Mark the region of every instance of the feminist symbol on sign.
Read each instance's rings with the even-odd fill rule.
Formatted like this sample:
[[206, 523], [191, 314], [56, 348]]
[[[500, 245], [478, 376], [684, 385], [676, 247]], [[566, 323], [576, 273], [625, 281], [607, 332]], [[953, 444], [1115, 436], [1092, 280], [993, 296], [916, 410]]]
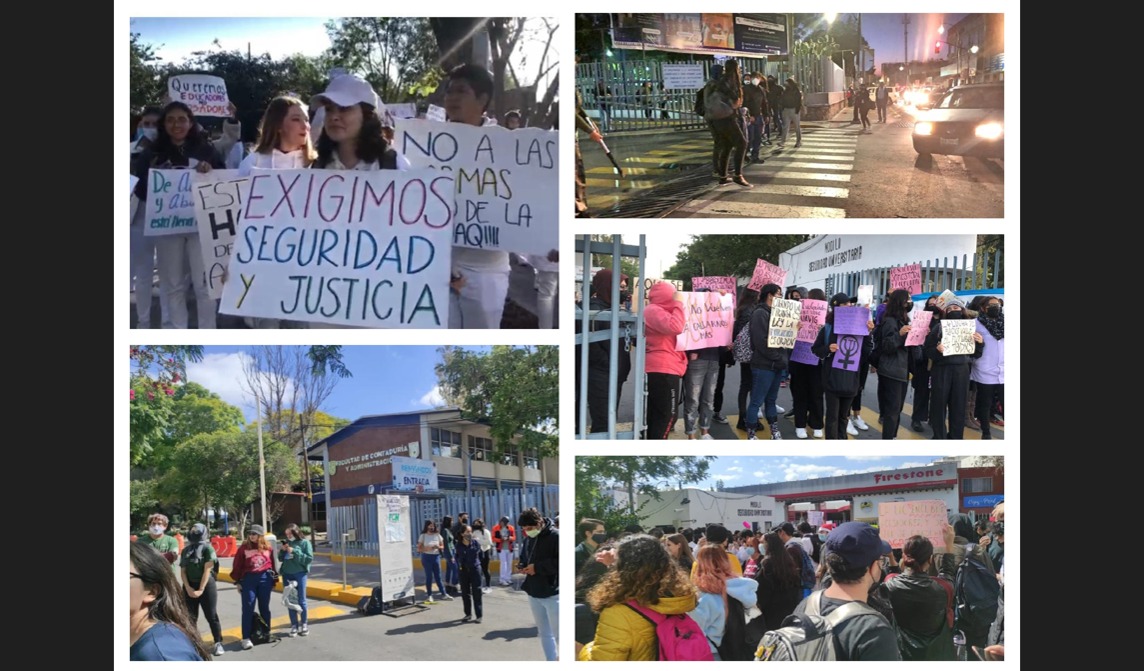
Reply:
[[838, 339], [839, 350], [844, 356], [841, 362], [843, 367], [849, 369], [855, 361], [852, 357], [858, 352], [858, 338], [852, 335], [843, 335]]

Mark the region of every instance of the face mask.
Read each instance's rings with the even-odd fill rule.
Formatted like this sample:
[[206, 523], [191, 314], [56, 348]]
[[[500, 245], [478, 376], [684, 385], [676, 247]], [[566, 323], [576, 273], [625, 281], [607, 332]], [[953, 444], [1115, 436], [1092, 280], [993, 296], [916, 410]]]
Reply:
[[906, 305], [906, 310], [907, 312], [912, 311], [914, 306], [913, 302], [908, 302]]
[[828, 534], [818, 534], [819, 539], [824, 542], [828, 539]]
[[632, 295], [630, 291], [622, 290], [620, 293], [620, 303], [626, 303], [630, 300]]
[[951, 319], [962, 319], [962, 312], [959, 310], [955, 311], [951, 311], [947, 312], [944, 318], [948, 320]]
[[606, 541], [607, 539], [607, 533], [597, 533], [592, 535], [592, 541], [598, 545]]
[[466, 533], [462, 535], [463, 540], [467, 542], [471, 540], [472, 536], [470, 533]]
[[165, 530], [165, 526], [156, 525], [150, 526], [150, 531], [152, 535], [159, 535], [163, 534]]
[[753, 85], [758, 85], [760, 82], [761, 81], [757, 78], [755, 78], [751, 80]]
[[751, 547], [747, 547], [745, 550], [748, 557], [750, 557], [754, 555], [756, 551], [755, 548]]
[[137, 134], [136, 139], [137, 141], [143, 138], [147, 138], [148, 140], [153, 141], [157, 139], [157, 128], [145, 128], [141, 127], [137, 129]]
[[538, 536], [541, 530], [537, 529], [526, 530], [526, 535], [530, 538], [534, 538]]
[[998, 304], [994, 306], [989, 306], [986, 311], [986, 314], [991, 318], [998, 318], [1001, 314], [1001, 308]]

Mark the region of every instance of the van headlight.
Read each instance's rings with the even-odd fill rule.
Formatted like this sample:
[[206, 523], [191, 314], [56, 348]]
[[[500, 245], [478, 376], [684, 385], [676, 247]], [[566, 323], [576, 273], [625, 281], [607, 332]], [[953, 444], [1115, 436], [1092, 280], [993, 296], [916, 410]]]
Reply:
[[932, 122], [919, 122], [915, 124], [914, 134], [919, 135], [928, 136], [933, 134], [934, 126]]
[[993, 140], [1000, 138], [1003, 134], [1003, 124], [995, 122], [980, 124], [975, 129], [975, 136], [982, 139]]

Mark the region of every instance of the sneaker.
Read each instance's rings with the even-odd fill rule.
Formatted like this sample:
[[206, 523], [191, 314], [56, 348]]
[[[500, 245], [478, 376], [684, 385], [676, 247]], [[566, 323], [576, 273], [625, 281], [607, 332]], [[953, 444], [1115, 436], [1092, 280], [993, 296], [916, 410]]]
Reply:
[[303, 623], [299, 629], [299, 636], [307, 636], [309, 632], [308, 625], [309, 624]]
[[846, 432], [850, 435], [855, 436], [859, 435], [859, 431], [855, 428], [853, 418], [849, 418]]
[[748, 429], [747, 428], [744, 421], [740, 419], [737, 423], [736, 425], [736, 429], [741, 431], [745, 431]]
[[734, 180], [730, 177], [722, 177], [718, 180], [720, 185], [724, 185], [732, 183]]
[[990, 421], [991, 425], [1003, 428], [1005, 425], [1004, 420], [996, 415], [993, 415]]
[[859, 416], [853, 416], [853, 422], [854, 426], [863, 431], [869, 430], [869, 425]]
[[801, 142], [795, 142], [797, 143], [793, 146], [796, 148], [800, 148], [801, 146]]
[[254, 648], [252, 641], [249, 639], [242, 639], [241, 644], [241, 648], [244, 650], [248, 650]]
[[723, 424], [728, 424], [728, 419], [721, 413], [715, 413], [713, 417], [713, 421]]
[[298, 632], [298, 627], [293, 625], [290, 629], [289, 633], [289, 637], [293, 638], [297, 636]]
[[776, 410], [778, 414], [784, 414], [786, 411], [786, 409], [776, 404]]
[[752, 429], [747, 429], [747, 440], [757, 440], [756, 431]]
[[478, 624], [482, 622], [482, 618], [481, 617], [477, 617], [476, 619], [475, 617], [474, 623], [478, 623]]
[[447, 594], [442, 594], [444, 595], [440, 595], [442, 600], [450, 601], [454, 600], [454, 596]]
[[737, 175], [732, 181], [737, 184], [741, 186], [749, 188], [754, 186], [746, 180], [742, 175]]
[[465, 615], [461, 620], [461, 622], [468, 622], [473, 618], [469, 615]]
[[821, 429], [817, 429], [813, 430], [813, 437], [817, 439], [821, 439], [824, 438], [824, 431]]
[[702, 440], [714, 440], [714, 439], [709, 433], [705, 433], [700, 436], [701, 441]]
[[485, 594], [491, 593], [491, 587], [486, 587], [482, 588], [482, 593]]
[[432, 594], [425, 599], [423, 603], [428, 604], [435, 604], [435, 600], [433, 599]]
[[771, 440], [781, 440], [782, 436], [781, 431], [774, 427], [771, 427]]
[[981, 428], [980, 424], [975, 418], [967, 416], [964, 423], [966, 428], [969, 428], [975, 430], [980, 430]]
[[225, 652], [222, 642], [215, 642], [213, 650], [213, 656], [222, 656]]
[[800, 428], [796, 427], [795, 432], [796, 436], [800, 439], [804, 439], [808, 438], [808, 434], [806, 428]]
[[913, 420], [911, 424], [911, 429], [915, 432], [924, 433], [925, 429], [921, 421]]
[[792, 408], [791, 410], [787, 411], [784, 415], [784, 417], [789, 418], [795, 417], [794, 416], [794, 409]]

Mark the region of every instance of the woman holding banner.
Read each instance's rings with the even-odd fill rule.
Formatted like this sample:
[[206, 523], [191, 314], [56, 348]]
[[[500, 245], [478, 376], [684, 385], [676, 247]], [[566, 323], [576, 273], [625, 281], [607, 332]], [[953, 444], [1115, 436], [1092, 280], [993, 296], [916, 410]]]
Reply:
[[[824, 396], [821, 373], [818, 362], [812, 363], [797, 361], [792, 358], [790, 365], [790, 374], [789, 389], [791, 393], [796, 436], [802, 440], [808, 437], [807, 430], [808, 424], [813, 433], [814, 438], [824, 438]], [[806, 299], [822, 301], [826, 300], [825, 292], [816, 288], [804, 295]], [[804, 301], [804, 311], [807, 305]]]
[[769, 425], [772, 440], [782, 439], [778, 424], [778, 412], [776, 401], [782, 372], [788, 367], [791, 350], [784, 347], [771, 347], [769, 341], [772, 306], [775, 299], [779, 297], [781, 289], [778, 284], [768, 283], [760, 291], [760, 302], [750, 319], [750, 336], [753, 353], [750, 363], [752, 370], [752, 389], [746, 417], [748, 440], [756, 440], [756, 432], [761, 428], [760, 409]]
[[1002, 341], [1004, 337], [1004, 319], [999, 299], [993, 295], [983, 299], [975, 327], [977, 334], [983, 338], [984, 344], [982, 356], [973, 361], [970, 376], [977, 386], [975, 411], [982, 435], [982, 440], [991, 439], [991, 423], [995, 401], [1000, 401], [1004, 382], [1004, 349]]
[[[982, 357], [984, 340], [980, 333], [974, 332], [972, 336], [975, 345], [973, 354], [952, 354], [947, 357], [944, 353], [942, 322], [965, 319], [964, 301], [954, 296], [947, 301], [939, 321], [936, 314], [925, 344], [926, 357], [932, 362], [930, 422], [934, 439], [963, 439], [969, 383], [970, 360]], [[949, 417], [947, 428], [946, 421], [947, 412]]]
[[648, 292], [649, 304], [644, 308], [647, 382], [647, 423], [646, 438], [650, 440], [665, 440], [676, 422], [676, 411], [679, 404], [680, 382], [688, 367], [686, 352], [676, 351], [676, 337], [686, 329], [686, 319], [683, 305], [678, 299], [675, 287], [667, 282], [656, 282]]
[[[145, 226], [152, 169], [193, 169], [203, 174], [214, 168], [225, 168], [222, 157], [196, 122], [191, 108], [181, 102], [171, 102], [164, 107], [157, 128], [157, 135], [153, 144], [139, 153], [132, 162], [131, 174], [139, 178], [134, 194], [141, 200], [132, 225]], [[163, 328], [188, 329], [187, 287], [189, 274], [194, 289], [199, 329], [214, 329], [216, 325], [216, 306], [204, 281], [203, 258], [197, 230], [192, 233], [157, 236], [155, 243], [160, 290], [166, 296], [169, 320], [163, 319]], [[149, 327], [140, 320], [139, 328]]]
[[913, 306], [909, 292], [904, 289], [895, 289], [890, 295], [880, 328], [878, 341], [880, 350], [877, 368], [879, 406], [882, 419], [882, 440], [888, 440], [896, 438], [908, 383], [908, 354], [905, 344], [907, 335], [911, 329], [909, 314]]
[[841, 307], [849, 307], [850, 297], [844, 293], [839, 293], [831, 298], [824, 324], [811, 348], [812, 352], [821, 359], [821, 370], [825, 400], [825, 436], [827, 440], [846, 439], [852, 398], [859, 392], [859, 372], [845, 367], [834, 367], [833, 362], [838, 349], [838, 334], [834, 332], [835, 311]]

